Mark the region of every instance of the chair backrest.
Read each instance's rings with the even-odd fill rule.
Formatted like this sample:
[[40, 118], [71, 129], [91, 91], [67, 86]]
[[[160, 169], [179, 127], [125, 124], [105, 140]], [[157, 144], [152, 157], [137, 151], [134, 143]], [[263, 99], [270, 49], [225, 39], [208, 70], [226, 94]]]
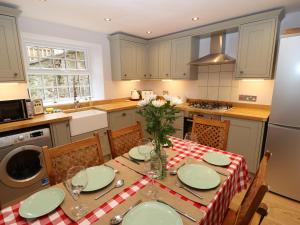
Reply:
[[264, 197], [265, 193], [268, 191], [268, 187], [266, 184], [267, 168], [269, 159], [271, 155], [271, 153], [267, 151], [264, 155], [254, 179], [249, 187], [247, 192], [241, 204], [235, 224], [236, 225], [247, 225], [249, 224], [257, 209], [258, 209], [261, 202]]
[[198, 143], [208, 146], [223, 150], [226, 150], [227, 144], [228, 134], [230, 123], [231, 122], [227, 120], [223, 121], [208, 119], [197, 117], [195, 116], [193, 119], [192, 133], [196, 138]]
[[135, 123], [137, 124], [128, 127], [113, 131], [109, 130], [108, 129], [108, 134], [109, 140], [112, 156], [114, 158], [128, 152], [133, 147], [138, 145], [139, 141], [143, 138], [143, 134], [142, 129], [140, 122]]
[[94, 136], [89, 138], [77, 141], [72, 143], [59, 146], [53, 148], [43, 147], [43, 151], [47, 172], [49, 177], [50, 185], [53, 185], [62, 182], [66, 177], [68, 169], [74, 166], [80, 166], [82, 165], [88, 167], [99, 165], [104, 163], [104, 159], [101, 147], [99, 134], [95, 134]]

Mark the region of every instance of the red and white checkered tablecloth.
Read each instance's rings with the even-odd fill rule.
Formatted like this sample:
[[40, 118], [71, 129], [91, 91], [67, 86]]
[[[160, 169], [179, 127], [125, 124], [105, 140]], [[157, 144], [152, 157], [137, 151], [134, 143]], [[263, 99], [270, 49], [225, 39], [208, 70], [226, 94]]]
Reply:
[[[216, 225], [221, 224], [233, 196], [247, 187], [248, 175], [246, 162], [242, 156], [201, 145], [198, 145], [190, 151], [187, 150], [186, 143], [181, 139], [173, 137], [169, 137], [173, 144], [173, 150], [178, 152], [178, 155], [169, 160], [168, 167], [172, 167], [188, 156], [190, 156], [196, 159], [201, 159], [204, 153], [210, 151], [218, 151], [228, 155], [231, 158], [232, 162], [227, 169], [231, 174], [227, 180], [222, 184], [212, 202], [207, 207], [192, 201], [161, 184], [156, 183], [163, 189], [169, 192], [180, 199], [189, 202], [201, 210], [205, 212], [205, 215], [199, 223], [201, 225]], [[132, 186], [125, 189], [120, 193], [87, 215], [76, 223], [71, 220], [64, 214], [63, 210], [59, 207], [53, 212], [37, 219], [33, 221], [27, 220], [19, 216], [18, 212], [20, 205], [20, 203], [14, 205], [1, 210], [0, 215], [0, 225], [10, 225], [14, 224], [18, 225], [27, 224], [42, 225], [47, 224], [52, 225], [62, 225], [73, 224], [88, 225], [101, 220], [101, 217], [111, 211], [112, 209], [121, 204], [128, 198], [136, 193], [149, 183], [149, 178], [145, 176], [142, 179], [135, 182]]]

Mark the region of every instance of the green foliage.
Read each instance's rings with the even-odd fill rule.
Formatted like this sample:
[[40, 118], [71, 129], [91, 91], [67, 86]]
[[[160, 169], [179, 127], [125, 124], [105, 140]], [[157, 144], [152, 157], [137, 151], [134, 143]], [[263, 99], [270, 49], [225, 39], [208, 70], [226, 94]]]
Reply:
[[168, 138], [169, 137], [166, 136], [174, 134], [176, 130], [173, 126], [174, 121], [179, 117], [175, 114], [180, 112], [179, 110], [175, 108], [175, 105], [170, 105], [170, 101], [166, 101], [166, 103], [160, 107], [155, 107], [152, 103], [153, 99], [150, 103], [145, 106], [141, 107], [142, 108], [136, 112], [141, 115], [145, 118], [146, 122], [146, 128], [147, 132], [151, 135], [154, 140], [157, 147], [163, 144], [166, 144], [171, 145], [171, 143]]

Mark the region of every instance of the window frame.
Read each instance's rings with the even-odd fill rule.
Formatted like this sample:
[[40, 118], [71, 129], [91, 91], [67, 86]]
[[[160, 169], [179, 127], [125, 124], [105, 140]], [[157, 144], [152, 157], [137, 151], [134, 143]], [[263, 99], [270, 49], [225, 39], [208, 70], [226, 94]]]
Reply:
[[[89, 63], [89, 53], [87, 48], [83, 47], [60, 43], [60, 44], [46, 42], [26, 41], [24, 42], [25, 54], [26, 70], [27, 82], [30, 95], [31, 95], [31, 91], [29, 85], [29, 75], [40, 75], [43, 83], [43, 88], [39, 88], [43, 90], [43, 94], [45, 97], [45, 90], [48, 88], [56, 88], [58, 92], [58, 88], [71, 88], [71, 86], [59, 86], [57, 82], [57, 75], [75, 76], [88, 75], [89, 79], [89, 84], [90, 98], [94, 97], [93, 96], [92, 74], [90, 70]], [[28, 53], [28, 47], [46, 48], [57, 49], [61, 49], [65, 51], [65, 56], [63, 58], [66, 62], [67, 58], [66, 54], [68, 50], [84, 52], [85, 69], [48, 68], [30, 68], [30, 57]], [[68, 104], [74, 101], [72, 96], [71, 98], [71, 92], [69, 89], [69, 94], [70, 98], [65, 100], [60, 100], [59, 93], [57, 93], [57, 98], [58, 102], [49, 101], [45, 101], [45, 105], [58, 104]], [[55, 75], [56, 83], [56, 87], [50, 87], [45, 86], [43, 81], [44, 79], [44, 75], [51, 75]], [[82, 97], [79, 94], [78, 99], [82, 100], [87, 97]], [[84, 61], [75, 59], [74, 61], [77, 63], [77, 61]], [[51, 56], [50, 59], [55, 59], [55, 57]], [[83, 85], [83, 88], [89, 86], [87, 85]], [[38, 60], [40, 57], [38, 54]]]

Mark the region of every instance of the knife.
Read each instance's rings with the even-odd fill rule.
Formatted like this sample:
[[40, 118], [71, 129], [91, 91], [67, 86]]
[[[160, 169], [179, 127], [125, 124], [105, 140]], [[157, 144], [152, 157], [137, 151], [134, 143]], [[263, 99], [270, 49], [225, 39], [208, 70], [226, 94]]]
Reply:
[[123, 155], [120, 157], [122, 157], [132, 162], [137, 164], [137, 165], [141, 164], [139, 162], [135, 160], [130, 158]]
[[175, 208], [169, 204], [163, 201], [158, 199], [157, 202], [159, 202], [167, 205], [172, 208], [178, 213], [183, 216], [193, 221], [193, 222], [197, 222], [197, 220], [191, 216]]

